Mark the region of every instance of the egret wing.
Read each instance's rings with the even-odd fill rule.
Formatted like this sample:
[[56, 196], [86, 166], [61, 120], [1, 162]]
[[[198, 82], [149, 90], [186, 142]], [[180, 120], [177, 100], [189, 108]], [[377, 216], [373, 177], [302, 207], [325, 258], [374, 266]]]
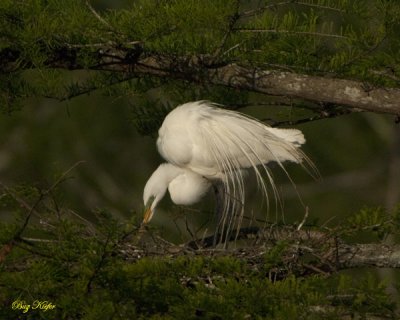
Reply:
[[274, 161], [279, 162], [288, 161], [297, 162], [301, 162], [303, 158], [303, 153], [299, 148], [305, 141], [303, 134], [299, 130], [293, 129], [278, 129], [267, 126], [257, 120], [236, 112], [216, 108], [211, 105], [201, 105], [200, 114], [196, 128], [191, 133], [190, 139], [194, 142], [192, 151], [191, 162], [196, 165], [201, 165], [202, 163], [195, 160], [206, 160], [205, 166], [209, 163], [219, 164], [219, 170], [221, 170], [221, 162], [229, 163], [231, 168], [248, 168]]

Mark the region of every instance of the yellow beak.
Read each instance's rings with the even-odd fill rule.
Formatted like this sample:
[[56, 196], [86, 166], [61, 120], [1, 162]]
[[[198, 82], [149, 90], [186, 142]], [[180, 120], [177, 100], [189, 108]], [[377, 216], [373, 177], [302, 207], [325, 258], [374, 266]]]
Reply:
[[150, 206], [145, 209], [145, 211], [143, 221], [143, 222], [141, 223], [146, 224], [151, 220], [152, 216], [152, 211]]

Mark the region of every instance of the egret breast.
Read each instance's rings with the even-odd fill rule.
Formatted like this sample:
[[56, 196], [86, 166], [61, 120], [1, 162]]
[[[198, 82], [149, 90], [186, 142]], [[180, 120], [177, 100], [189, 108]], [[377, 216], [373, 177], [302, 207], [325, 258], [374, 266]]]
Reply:
[[181, 174], [171, 181], [168, 187], [171, 199], [175, 204], [182, 205], [191, 205], [200, 201], [208, 191], [211, 186], [211, 184], [208, 180], [197, 174], [187, 170], [185, 173]]

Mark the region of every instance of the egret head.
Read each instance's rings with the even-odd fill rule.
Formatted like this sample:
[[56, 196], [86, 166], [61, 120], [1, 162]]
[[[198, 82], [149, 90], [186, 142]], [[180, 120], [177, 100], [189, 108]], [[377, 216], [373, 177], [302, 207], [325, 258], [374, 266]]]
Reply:
[[172, 200], [175, 204], [182, 205], [190, 205], [200, 201], [210, 188], [211, 184], [209, 181], [200, 175], [189, 170], [177, 167], [169, 163], [165, 163], [160, 165], [148, 180], [144, 189], [143, 197], [145, 208], [143, 223], [148, 223], [151, 219], [153, 217], [156, 206], [163, 197], [168, 189]]
[[159, 202], [164, 196], [166, 192], [167, 188], [167, 184], [161, 178], [159, 173], [159, 169], [157, 169], [150, 178], [147, 182], [144, 189], [143, 198], [145, 209], [143, 223], [148, 223], [152, 218], [154, 214], [156, 206]]
[[152, 219], [157, 205], [165, 195], [169, 184], [179, 174], [181, 170], [173, 165], [168, 163], [163, 163], [155, 170], [147, 182], [144, 189], [143, 198], [145, 209], [143, 223], [147, 223]]

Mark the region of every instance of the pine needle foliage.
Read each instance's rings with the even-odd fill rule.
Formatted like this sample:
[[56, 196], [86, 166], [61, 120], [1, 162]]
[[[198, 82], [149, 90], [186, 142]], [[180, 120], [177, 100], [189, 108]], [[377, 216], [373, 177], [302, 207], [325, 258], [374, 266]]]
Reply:
[[[203, 70], [195, 70], [192, 80], [138, 74], [129, 69], [115, 71], [111, 66], [121, 64], [134, 66], [139, 57], [175, 57], [190, 64], [191, 59], [197, 59], [208, 69], [230, 64], [336, 78], [355, 79], [377, 87], [400, 88], [400, 3], [396, 0], [267, 0], [261, 1], [227, 0], [134, 0], [126, 9], [98, 11], [86, 0], [1, 0], [0, 6], [0, 112], [11, 112], [20, 108], [28, 98], [44, 98], [65, 100], [98, 91], [111, 97], [130, 99], [133, 120], [141, 134], [153, 135], [171, 107], [188, 100], [208, 99], [223, 103], [233, 108], [260, 100], [257, 95], [201, 82]], [[298, 246], [298, 241], [292, 239], [274, 244], [273, 248], [260, 257], [261, 267], [257, 269], [237, 256], [191, 255], [151, 254], [151, 250], [134, 243], [140, 234], [138, 221], [118, 221], [105, 211], [92, 211], [97, 220], [90, 223], [74, 212], [58, 205], [55, 188], [63, 176], [48, 190], [26, 186], [6, 187], [1, 185], [0, 204], [16, 220], [0, 224], [0, 319], [251, 319], [333, 319], [374, 315], [396, 318], [395, 305], [385, 290], [386, 286], [373, 275], [359, 279], [340, 272], [323, 272], [315, 256], [302, 255], [294, 262], [287, 257], [293, 255], [292, 248]], [[342, 239], [360, 238], [367, 242], [384, 240], [392, 236], [397, 237], [400, 229], [400, 209], [390, 214], [384, 208], [362, 209], [341, 228], [327, 231]], [[32, 306], [35, 300], [51, 302], [55, 307], [46, 311]], [[28, 312], [12, 305], [16, 301], [32, 304]], [[300, 102], [304, 109], [310, 108], [309, 103]]]
[[[128, 74], [116, 75], [112, 70], [104, 72], [105, 65], [98, 62], [99, 53], [104, 57], [109, 49], [118, 50], [132, 50], [133, 57], [153, 54], [179, 56], [208, 56], [213, 65], [225, 65], [233, 62], [247, 66], [355, 79], [381, 86], [399, 87], [400, 5], [396, 0], [373, 0], [363, 1], [341, 0], [266, 1], [251, 2], [238, 0], [222, 1], [176, 0], [172, 1], [144, 0], [134, 1], [125, 9], [98, 12], [86, 1], [37, 0], [21, 1], [5, 0], [0, 3], [0, 84], [1, 111], [9, 111], [19, 108], [23, 100], [30, 97], [49, 97], [62, 100], [99, 90], [106, 94], [130, 98], [134, 96], [146, 99], [146, 92], [159, 86], [183, 89], [182, 81], [174, 81], [151, 79], [144, 90], [143, 82]], [[210, 96], [218, 87], [198, 86], [197, 97]], [[81, 70], [92, 70], [83, 76]], [[59, 68], [72, 71], [59, 72]]]
[[[0, 233], [0, 302], [2, 306], [0, 313], [2, 319], [182, 319], [243, 319], [247, 318], [298, 319], [339, 319], [349, 317], [369, 317], [375, 315], [394, 319], [396, 306], [386, 291], [386, 285], [371, 274], [358, 278], [343, 273], [323, 274], [316, 272], [301, 275], [302, 269], [288, 262], [288, 249], [297, 243], [289, 239], [279, 243], [264, 254], [258, 264], [250, 263], [241, 258], [243, 252], [238, 255], [219, 255], [212, 251], [208, 254], [190, 254], [174, 255], [171, 246], [166, 255], [156, 254], [151, 247], [142, 247], [136, 240], [139, 232], [138, 221], [118, 221], [105, 211], [95, 210], [96, 222], [89, 223], [78, 215], [57, 205], [56, 189], [48, 193], [37, 188], [20, 186], [12, 188], [4, 188], [0, 197], [0, 205], [19, 217], [15, 221], [1, 224]], [[395, 234], [399, 232], [398, 214], [393, 216], [378, 208], [363, 210], [352, 219], [353, 223], [334, 232], [342, 236], [352, 234], [356, 228], [363, 232], [374, 232], [378, 224], [384, 226], [389, 234]], [[30, 222], [21, 229], [27, 215], [36, 213]], [[306, 256], [296, 263], [315, 263]], [[34, 308], [35, 301], [48, 301], [40, 308]], [[31, 305], [25, 313], [23, 305]], [[45, 310], [49, 303], [55, 307]]]

